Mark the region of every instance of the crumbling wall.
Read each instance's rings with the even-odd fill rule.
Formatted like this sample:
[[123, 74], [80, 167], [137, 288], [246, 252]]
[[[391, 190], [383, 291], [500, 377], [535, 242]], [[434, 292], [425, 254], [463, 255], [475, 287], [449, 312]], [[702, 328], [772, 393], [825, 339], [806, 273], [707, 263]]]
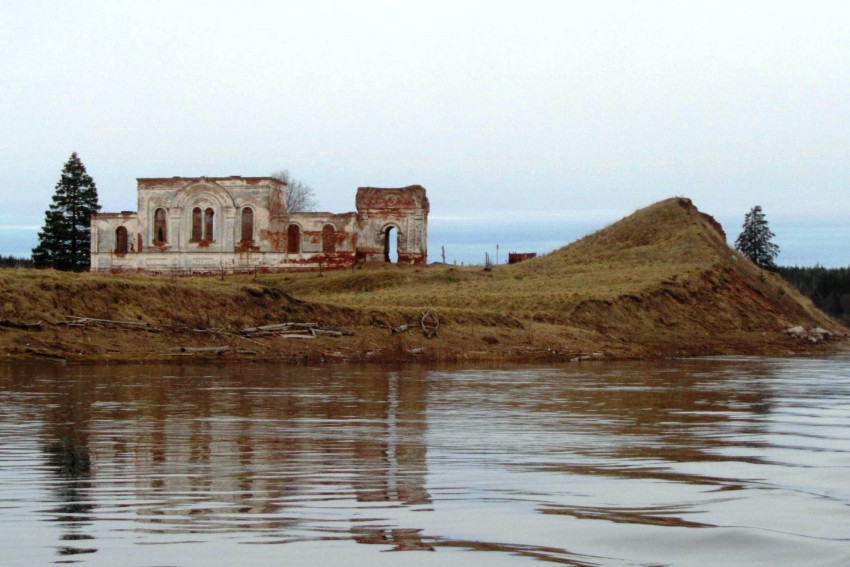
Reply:
[[[353, 266], [357, 260], [384, 260], [387, 254], [387, 230], [397, 230], [399, 263], [424, 264], [427, 260], [427, 217], [429, 208], [424, 188], [417, 186], [393, 189], [359, 188], [357, 194], [357, 212], [338, 214], [319, 212], [289, 214], [285, 207], [285, 185], [275, 178], [246, 178], [234, 176], [223, 178], [138, 178], [138, 212], [104, 213], [92, 216], [92, 270], [110, 271], [139, 271], [151, 273], [207, 273], [335, 269]], [[125, 241], [128, 253], [119, 252]]]
[[360, 238], [357, 248], [357, 259], [364, 261], [386, 261], [389, 245], [386, 237], [396, 231], [398, 263], [405, 264], [427, 264], [427, 219], [429, 211], [429, 204], [424, 187], [415, 185], [402, 188], [382, 188], [364, 187], [358, 188], [356, 200], [358, 227]]
[[[136, 270], [138, 261], [138, 255], [141, 251], [141, 230], [139, 225], [138, 216], [135, 212], [124, 211], [120, 213], [92, 213], [90, 222], [91, 234], [91, 270], [110, 270], [114, 269], [127, 270]], [[119, 227], [126, 231], [126, 253], [118, 250], [117, 234]]]
[[[268, 230], [261, 230], [261, 238], [270, 242], [272, 251], [282, 256], [278, 259], [277, 267], [328, 269], [350, 267], [354, 264], [358, 239], [357, 217], [355, 213], [334, 214], [325, 212], [302, 212], [285, 215], [272, 222]], [[298, 242], [290, 242], [290, 235], [297, 235]], [[292, 230], [293, 225], [298, 231]]]

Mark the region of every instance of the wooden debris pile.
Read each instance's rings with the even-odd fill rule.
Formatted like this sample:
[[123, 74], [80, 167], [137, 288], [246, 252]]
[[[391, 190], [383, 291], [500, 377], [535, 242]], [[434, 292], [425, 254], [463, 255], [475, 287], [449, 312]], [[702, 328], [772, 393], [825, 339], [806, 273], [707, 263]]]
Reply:
[[148, 322], [132, 321], [123, 321], [74, 316], [68, 316], [68, 320], [64, 321], [60, 321], [56, 324], [71, 327], [91, 327], [95, 326], [113, 328], [137, 329], [155, 333], [162, 332], [163, 329]]
[[248, 337], [256, 337], [277, 336], [289, 339], [314, 339], [318, 336], [328, 336], [335, 337], [350, 336], [354, 333], [344, 329], [325, 326], [315, 323], [304, 323], [287, 322], [277, 324], [245, 328], [240, 331], [240, 335]]

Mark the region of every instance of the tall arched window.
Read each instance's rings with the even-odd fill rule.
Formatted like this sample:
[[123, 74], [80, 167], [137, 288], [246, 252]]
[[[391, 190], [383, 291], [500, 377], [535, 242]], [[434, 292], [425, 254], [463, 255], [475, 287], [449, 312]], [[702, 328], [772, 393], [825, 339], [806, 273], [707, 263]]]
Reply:
[[202, 211], [199, 207], [195, 207], [192, 212], [192, 221], [191, 242], [198, 242], [202, 240], [203, 222], [203, 216]]
[[335, 226], [328, 224], [323, 227], [322, 234], [322, 249], [323, 253], [331, 253], [335, 252], [336, 236]]
[[203, 239], [208, 242], [214, 242], [214, 233], [213, 229], [214, 225], [214, 210], [211, 208], [207, 208], [204, 213], [204, 230]]
[[209, 243], [214, 241], [214, 218], [215, 214], [213, 209], [208, 207], [204, 210], [196, 206], [192, 212], [192, 228], [190, 242], [205, 242]]
[[300, 253], [301, 247], [301, 241], [300, 226], [293, 224], [289, 224], [287, 231], [287, 253]]
[[158, 243], [167, 243], [167, 233], [166, 214], [165, 209], [159, 208], [155, 210], [154, 221], [154, 241]]
[[127, 254], [128, 250], [128, 233], [127, 229], [123, 226], [119, 226], [116, 230], [116, 243], [115, 254]]
[[242, 241], [253, 241], [253, 209], [246, 207], [242, 209], [241, 238]]

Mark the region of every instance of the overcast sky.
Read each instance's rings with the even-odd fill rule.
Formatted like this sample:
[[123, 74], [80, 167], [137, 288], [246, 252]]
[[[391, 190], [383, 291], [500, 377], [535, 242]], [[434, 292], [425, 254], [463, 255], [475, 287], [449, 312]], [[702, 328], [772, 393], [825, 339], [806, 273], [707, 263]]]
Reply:
[[[844, 1], [684, 2], [533, 1], [321, 2], [32, 1], [0, 0], [0, 197], [0, 224], [40, 224], [65, 160], [76, 150], [96, 181], [104, 211], [136, 210], [136, 177], [267, 175], [284, 167], [315, 188], [321, 210], [353, 211], [356, 186], [426, 186], [435, 218], [548, 219], [608, 221], [669, 196], [687, 196], [737, 234], [745, 212], [759, 203], [774, 226], [846, 226], [850, 213], [850, 3]], [[832, 241], [849, 233], [828, 231], [819, 237]]]

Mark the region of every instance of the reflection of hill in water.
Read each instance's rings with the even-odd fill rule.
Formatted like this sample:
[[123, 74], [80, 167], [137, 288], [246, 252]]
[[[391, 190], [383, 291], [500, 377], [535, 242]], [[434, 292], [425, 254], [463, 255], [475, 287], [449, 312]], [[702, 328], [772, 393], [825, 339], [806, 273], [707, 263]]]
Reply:
[[[774, 392], [764, 375], [771, 367], [762, 362], [679, 361], [675, 362], [592, 365], [550, 369], [450, 372], [432, 377], [429, 407], [429, 454], [439, 447], [443, 466], [509, 471], [507, 494], [535, 499], [537, 512], [587, 520], [646, 525], [696, 527], [701, 523], [687, 518], [693, 503], [702, 501], [702, 495], [683, 505], [657, 505], [666, 499], [658, 493], [667, 489], [677, 494], [746, 489], [750, 480], [742, 477], [742, 463], [768, 464], [772, 448], [765, 440], [765, 422], [760, 419], [772, 411]], [[477, 401], [461, 413], [452, 409], [474, 396]], [[562, 496], [563, 487], [569, 487], [570, 496]]]
[[[502, 467], [565, 478], [569, 475], [642, 479], [734, 486], [736, 480], [675, 469], [675, 463], [724, 461], [723, 447], [740, 444], [735, 438], [759, 432], [759, 424], [739, 417], [771, 410], [771, 391], [748, 386], [746, 377], [766, 367], [740, 365], [726, 377], [716, 371], [718, 363], [680, 363], [675, 374], [651, 363], [529, 370], [439, 372], [421, 369], [385, 370], [254, 366], [188, 367], [132, 366], [75, 368], [35, 367], [2, 369], [0, 384], [33, 420], [44, 421], [47, 464], [62, 482], [56, 498], [64, 502], [56, 512], [68, 539], [88, 537], [84, 524], [101, 515], [132, 524], [132, 529], [157, 534], [246, 532], [287, 541], [332, 537], [393, 546], [398, 549], [428, 549], [434, 545], [459, 545], [458, 540], [423, 538], [422, 529], [394, 524], [392, 509], [403, 507], [431, 511], [435, 488], [428, 489], [429, 468]], [[544, 506], [538, 511], [587, 519], [601, 513], [593, 508]], [[667, 510], [662, 521], [678, 526], [677, 511]]]

